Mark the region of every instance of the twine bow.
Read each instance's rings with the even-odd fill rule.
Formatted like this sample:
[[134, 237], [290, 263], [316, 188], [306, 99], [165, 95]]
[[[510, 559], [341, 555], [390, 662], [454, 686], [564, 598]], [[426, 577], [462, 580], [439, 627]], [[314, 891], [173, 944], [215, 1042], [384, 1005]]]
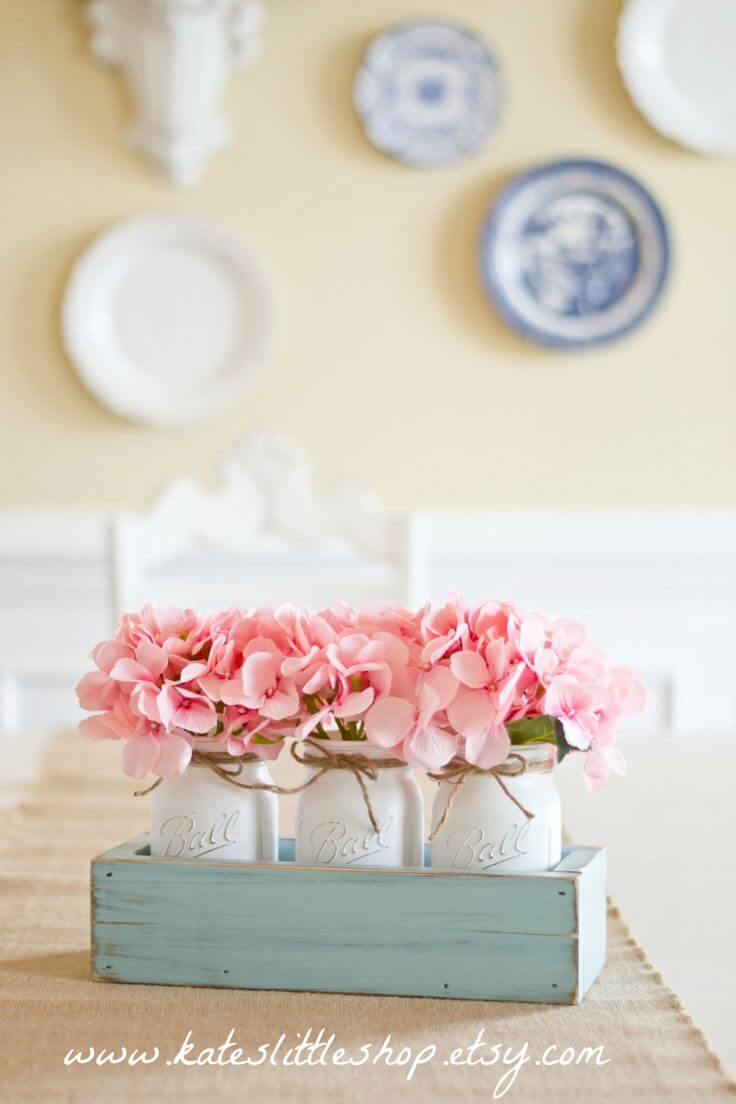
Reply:
[[[237, 781], [245, 765], [252, 762], [261, 761], [259, 757], [253, 754], [246, 754], [236, 758], [225, 752], [201, 752], [193, 749], [191, 756], [190, 764], [208, 768], [220, 778], [232, 785], [248, 789], [275, 789], [268, 784], [252, 783], [242, 783]], [[144, 790], [134, 791], [134, 796], [139, 797], [147, 795], [157, 788], [165, 779], [158, 778], [153, 784]], [[229, 769], [225, 770], [225, 763]]]
[[393, 757], [373, 758], [358, 753], [328, 750], [329, 744], [308, 739], [302, 742], [307, 747], [318, 753], [321, 759], [312, 755], [302, 756], [298, 750], [299, 745], [295, 742], [291, 746], [291, 755], [299, 763], [315, 768], [315, 773], [299, 790], [305, 789], [331, 770], [346, 770], [351, 772], [360, 788], [370, 823], [374, 832], [378, 835], [379, 825], [370, 798], [365, 779], [373, 782], [377, 780], [379, 770], [406, 767], [405, 763]]
[[529, 820], [534, 819], [534, 814], [525, 808], [510, 791], [504, 782], [503, 777], [519, 777], [527, 771], [528, 765], [525, 757], [511, 752], [504, 762], [490, 768], [481, 768], [458, 758], [454, 758], [439, 772], [428, 772], [428, 778], [439, 783], [448, 782], [451, 786], [447, 802], [439, 819], [429, 835], [429, 841], [434, 840], [444, 824], [458, 794], [468, 777], [473, 774], [492, 776], [508, 798], [523, 814]]
[[[238, 781], [245, 764], [263, 761], [252, 753], [235, 758], [226, 752], [192, 752], [190, 764], [207, 768], [228, 784], [247, 790], [271, 792], [282, 796], [298, 794], [317, 782], [329, 770], [346, 770], [351, 772], [359, 785], [372, 829], [377, 835], [379, 826], [365, 780], [377, 781], [379, 770], [407, 766], [401, 760], [391, 757], [377, 759], [351, 752], [329, 750], [329, 742], [306, 739], [301, 744], [293, 742], [290, 749], [292, 757], [300, 764], [315, 768], [314, 774], [298, 787], [288, 788], [269, 783], [247, 782]], [[135, 792], [135, 796], [145, 796], [157, 788], [164, 779], [158, 778], [149, 788]], [[301, 746], [308, 747], [319, 755], [302, 755], [297, 749]]]

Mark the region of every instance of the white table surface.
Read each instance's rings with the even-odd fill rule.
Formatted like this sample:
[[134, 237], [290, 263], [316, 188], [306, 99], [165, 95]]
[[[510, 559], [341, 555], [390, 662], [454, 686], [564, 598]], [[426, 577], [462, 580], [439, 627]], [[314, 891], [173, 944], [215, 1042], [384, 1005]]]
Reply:
[[676, 992], [732, 1076], [736, 1076], [736, 814], [736, 738], [643, 737], [620, 741], [629, 768], [625, 778], [614, 778], [606, 788], [588, 796], [577, 763], [562, 763], [557, 784], [563, 800], [563, 819], [569, 838], [583, 844], [607, 846], [609, 891], [634, 935], [669, 986]]

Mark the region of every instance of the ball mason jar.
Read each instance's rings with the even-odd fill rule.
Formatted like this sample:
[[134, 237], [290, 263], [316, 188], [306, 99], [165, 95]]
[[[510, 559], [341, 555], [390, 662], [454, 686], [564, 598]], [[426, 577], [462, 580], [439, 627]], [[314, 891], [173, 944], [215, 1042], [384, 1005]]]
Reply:
[[[190, 763], [181, 776], [161, 782], [150, 795], [151, 827], [151, 855], [157, 857], [217, 861], [253, 861], [276, 862], [278, 858], [278, 804], [276, 794], [265, 791], [250, 790], [232, 785], [206, 766]], [[272, 783], [266, 762], [259, 759], [246, 759], [236, 781], [244, 783]]]
[[[310, 866], [357, 866], [393, 868], [423, 865], [423, 801], [420, 789], [410, 767], [403, 765], [378, 768], [376, 780], [363, 776], [378, 827], [377, 833], [372, 827], [361, 787], [350, 769], [329, 769], [314, 783], [299, 794], [296, 812], [296, 863]], [[386, 751], [361, 741], [329, 740], [329, 751], [377, 760], [390, 758]], [[314, 765], [306, 765], [307, 777], [313, 777], [323, 764], [324, 757], [306, 746], [302, 756], [314, 759]]]
[[[538, 872], [551, 869], [559, 863], [561, 854], [561, 809], [553, 774], [556, 761], [556, 747], [546, 744], [512, 746], [511, 753], [522, 757], [527, 766], [523, 774], [500, 776], [504, 786], [534, 818], [530, 820], [504, 791], [494, 775], [487, 773], [469, 773], [457, 791], [445, 820], [431, 844], [431, 866], [437, 869], [474, 872]], [[432, 826], [439, 823], [454, 787], [453, 783], [441, 782], [432, 807]]]

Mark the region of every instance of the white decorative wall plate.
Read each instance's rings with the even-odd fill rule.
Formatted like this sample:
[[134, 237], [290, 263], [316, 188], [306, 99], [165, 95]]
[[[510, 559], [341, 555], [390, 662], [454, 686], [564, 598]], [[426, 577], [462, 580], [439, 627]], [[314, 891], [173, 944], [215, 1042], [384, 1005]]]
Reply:
[[81, 379], [99, 402], [120, 416], [155, 426], [175, 426], [194, 422], [222, 412], [244, 397], [267, 357], [271, 341], [273, 308], [270, 286], [260, 266], [234, 235], [223, 227], [192, 215], [148, 214], [123, 221], [96, 239], [72, 270], [61, 311], [65, 347]]
[[477, 151], [496, 127], [502, 99], [501, 75], [497, 61], [483, 42], [470, 31], [449, 22], [424, 20], [401, 24], [388, 30], [373, 40], [365, 54], [355, 82], [353, 99], [368, 139], [381, 151], [406, 164], [417, 167], [433, 167], [450, 164]]
[[628, 0], [619, 22], [617, 49], [620, 70], [634, 102], [651, 124], [664, 135], [701, 153], [722, 154], [736, 153], [736, 3], [732, 0]]

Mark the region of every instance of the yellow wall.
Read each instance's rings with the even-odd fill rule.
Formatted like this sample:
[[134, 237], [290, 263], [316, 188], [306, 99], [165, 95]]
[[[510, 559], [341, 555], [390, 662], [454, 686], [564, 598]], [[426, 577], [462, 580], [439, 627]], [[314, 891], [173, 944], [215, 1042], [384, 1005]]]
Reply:
[[[664, 141], [637, 115], [621, 85], [613, 58], [616, 0], [459, 0], [429, 6], [420, 0], [271, 0], [265, 55], [256, 67], [231, 79], [224, 102], [237, 142], [211, 164], [200, 185], [178, 193], [122, 147], [127, 106], [120, 78], [90, 57], [81, 0], [0, 0], [0, 261], [0, 371], [1, 378], [0, 505], [140, 505], [178, 472], [210, 473], [235, 439], [254, 424], [290, 432], [314, 455], [321, 480], [340, 474], [361, 478], [395, 505], [736, 506], [734, 407], [736, 372], [733, 355], [736, 161], [701, 158]], [[146, 208], [197, 211], [228, 222], [271, 268], [279, 302], [279, 331], [274, 363], [247, 401], [220, 420], [185, 431], [153, 431], [121, 422], [97, 406], [78, 382], [59, 345], [59, 301], [71, 263], [95, 234], [121, 217]], [[654, 317], [631, 337], [605, 350], [571, 355], [526, 345], [495, 318], [477, 282], [474, 245], [488, 202], [509, 177], [536, 161], [570, 153], [606, 157], [639, 175], [660, 198], [674, 229], [675, 267], [666, 300]], [[351, 106], [351, 81], [361, 50], [374, 32], [402, 17], [444, 11], [476, 28], [495, 47], [505, 66], [509, 98], [501, 130], [488, 152], [456, 168], [423, 172], [402, 168], [373, 151], [363, 138]]]

